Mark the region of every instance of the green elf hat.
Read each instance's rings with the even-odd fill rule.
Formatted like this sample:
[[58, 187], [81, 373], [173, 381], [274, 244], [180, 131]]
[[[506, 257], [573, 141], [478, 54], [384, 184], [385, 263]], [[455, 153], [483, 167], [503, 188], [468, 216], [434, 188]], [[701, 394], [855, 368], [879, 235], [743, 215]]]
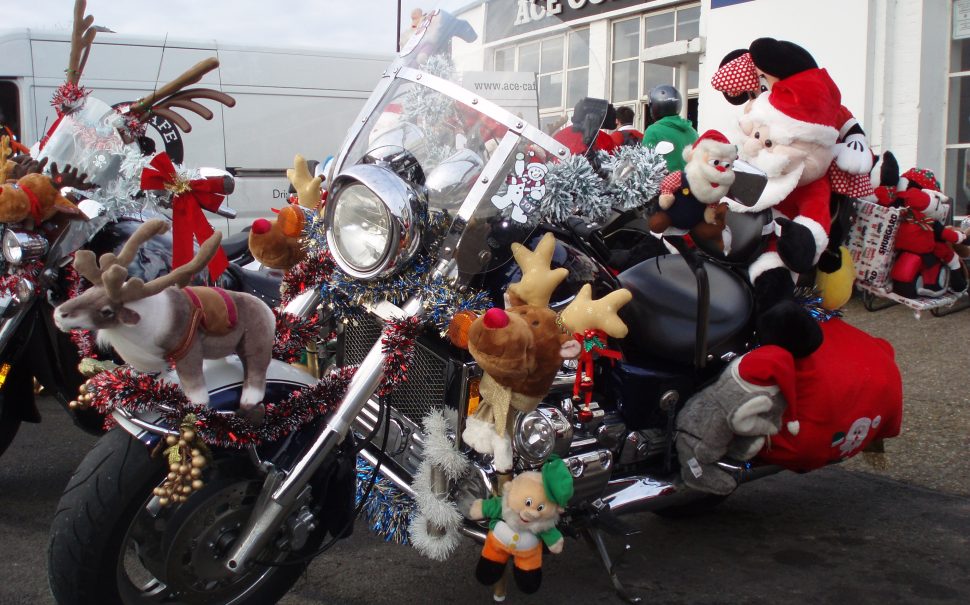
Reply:
[[565, 507], [574, 494], [573, 476], [561, 458], [554, 454], [546, 461], [541, 470], [542, 479], [545, 493], [548, 498], [559, 506]]

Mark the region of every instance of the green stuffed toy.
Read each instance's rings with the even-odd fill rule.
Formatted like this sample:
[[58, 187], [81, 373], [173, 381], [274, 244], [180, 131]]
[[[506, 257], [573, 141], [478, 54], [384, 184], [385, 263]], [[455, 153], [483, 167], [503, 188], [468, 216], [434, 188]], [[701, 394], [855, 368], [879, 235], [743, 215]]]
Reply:
[[509, 558], [513, 558], [513, 576], [518, 587], [525, 593], [535, 593], [541, 585], [542, 549], [543, 542], [553, 554], [561, 553], [563, 546], [563, 536], [556, 526], [561, 513], [573, 494], [573, 477], [563, 461], [553, 454], [539, 472], [532, 471], [521, 473], [503, 487], [503, 496], [473, 502], [468, 517], [474, 520], [489, 519], [489, 531], [476, 571], [476, 578], [484, 585], [494, 585], [501, 577]]

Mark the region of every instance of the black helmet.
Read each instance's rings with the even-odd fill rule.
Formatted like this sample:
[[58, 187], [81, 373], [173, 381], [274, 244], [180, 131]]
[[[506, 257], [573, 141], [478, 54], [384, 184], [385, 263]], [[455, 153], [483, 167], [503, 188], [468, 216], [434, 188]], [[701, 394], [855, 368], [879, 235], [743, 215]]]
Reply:
[[682, 106], [682, 99], [680, 94], [676, 88], [670, 85], [658, 85], [651, 89], [648, 94], [650, 115], [652, 120], [656, 121], [664, 117], [678, 114]]

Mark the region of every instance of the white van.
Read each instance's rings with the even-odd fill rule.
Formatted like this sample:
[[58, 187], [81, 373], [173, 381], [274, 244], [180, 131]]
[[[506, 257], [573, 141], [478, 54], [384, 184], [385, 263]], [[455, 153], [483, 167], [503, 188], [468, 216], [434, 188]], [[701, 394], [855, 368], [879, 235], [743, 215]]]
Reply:
[[[232, 222], [209, 214], [210, 223], [233, 233], [285, 203], [288, 187], [285, 175], [295, 153], [319, 160], [338, 151], [344, 135], [393, 56], [315, 50], [248, 47], [205, 42], [126, 37], [102, 32], [96, 39], [80, 82], [96, 97], [110, 104], [135, 100], [172, 79], [202, 59], [216, 55], [221, 67], [207, 75], [197, 86], [218, 89], [233, 96], [237, 102], [234, 108], [225, 108], [211, 101], [201, 101], [216, 114], [210, 122], [184, 111], [193, 129], [188, 133], [152, 133], [160, 147], [184, 137], [184, 163], [194, 167], [207, 166], [225, 168], [236, 176], [238, 186], [228, 202], [239, 214]], [[0, 118], [27, 147], [42, 137], [56, 117], [49, 99], [63, 81], [71, 41], [68, 33], [46, 33], [30, 30], [0, 30]]]

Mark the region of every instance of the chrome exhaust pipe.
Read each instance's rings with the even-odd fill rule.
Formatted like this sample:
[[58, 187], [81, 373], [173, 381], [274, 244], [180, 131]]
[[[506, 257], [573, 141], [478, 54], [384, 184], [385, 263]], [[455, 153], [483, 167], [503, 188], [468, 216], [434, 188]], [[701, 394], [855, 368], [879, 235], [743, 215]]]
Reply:
[[[686, 504], [709, 494], [686, 487], [677, 474], [664, 478], [645, 476], [635, 476], [609, 481], [605, 491], [605, 495], [592, 504], [600, 512], [609, 512], [615, 515], [653, 511], [664, 508]], [[755, 480], [778, 472], [783, 469], [778, 466], [763, 466], [747, 467], [722, 461], [717, 464], [723, 470], [735, 477], [739, 484]]]

